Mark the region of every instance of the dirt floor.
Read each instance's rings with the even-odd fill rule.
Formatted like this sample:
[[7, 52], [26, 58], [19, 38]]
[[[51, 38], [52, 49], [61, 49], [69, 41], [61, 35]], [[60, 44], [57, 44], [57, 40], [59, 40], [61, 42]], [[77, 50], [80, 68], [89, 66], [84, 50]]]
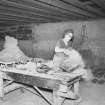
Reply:
[[[81, 83], [80, 90], [80, 91], [82, 98], [82, 102], [78, 105], [105, 105], [105, 84], [101, 85], [95, 84], [88, 82], [90, 83]], [[25, 93], [21, 93], [19, 89], [17, 90], [16, 90], [12, 92], [8, 93], [10, 94], [5, 95], [5, 101], [0, 103], [0, 105], [49, 105], [48, 103], [39, 96], [31, 93], [29, 91], [25, 90]], [[48, 92], [44, 92], [45, 95], [51, 100], [52, 100], [52, 94]], [[70, 100], [65, 100], [64, 104], [62, 105], [73, 105]]]

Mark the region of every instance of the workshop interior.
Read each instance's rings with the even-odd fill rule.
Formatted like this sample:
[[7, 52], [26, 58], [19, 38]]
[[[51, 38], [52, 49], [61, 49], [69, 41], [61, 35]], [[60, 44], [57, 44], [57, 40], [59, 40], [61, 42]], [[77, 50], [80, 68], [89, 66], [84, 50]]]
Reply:
[[0, 105], [105, 105], [105, 95], [104, 91], [105, 83], [105, 0], [0, 0]]

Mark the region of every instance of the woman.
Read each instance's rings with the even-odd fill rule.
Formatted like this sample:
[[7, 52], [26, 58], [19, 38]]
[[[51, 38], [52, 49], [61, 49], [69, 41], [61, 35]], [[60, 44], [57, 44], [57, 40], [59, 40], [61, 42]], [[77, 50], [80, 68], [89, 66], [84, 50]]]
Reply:
[[70, 69], [72, 69], [76, 67], [76, 68], [81, 67], [79, 68], [84, 68], [85, 66], [84, 62], [81, 56], [78, 51], [77, 51], [71, 47], [74, 39], [74, 31], [71, 29], [67, 29], [69, 30], [65, 30], [63, 36], [63, 38], [58, 41], [55, 47], [55, 54], [53, 60], [55, 66], [59, 68], [65, 67], [62, 69], [64, 69], [68, 72], [70, 72]]
[[63, 61], [68, 58], [70, 52], [71, 46], [68, 44], [72, 44], [74, 38], [73, 33], [74, 35], [74, 31], [71, 29], [67, 29], [69, 30], [65, 30], [63, 36], [63, 38], [58, 41], [55, 47], [55, 54], [53, 60], [55, 66], [57, 67], [61, 66], [59, 65], [62, 64]]
[[[66, 72], [70, 72], [69, 73], [72, 78], [78, 76], [82, 75], [83, 76], [87, 76], [87, 74], [86, 70], [84, 70], [85, 65], [80, 54], [74, 49], [70, 46], [72, 46], [72, 44], [74, 37], [74, 31], [71, 29], [64, 31], [64, 33], [63, 38], [58, 41], [55, 47], [55, 53], [53, 61], [55, 66], [56, 67], [61, 69], [63, 68]], [[61, 89], [62, 92], [62, 87], [64, 92], [67, 91], [67, 95], [68, 93], [71, 98], [76, 98], [78, 95], [80, 100], [79, 91], [79, 82], [78, 82], [74, 84], [74, 92], [70, 91], [67, 90], [67, 87], [64, 88], [63, 84], [60, 89]], [[59, 93], [63, 95], [63, 92]], [[73, 69], [75, 70], [71, 72], [72, 69]]]

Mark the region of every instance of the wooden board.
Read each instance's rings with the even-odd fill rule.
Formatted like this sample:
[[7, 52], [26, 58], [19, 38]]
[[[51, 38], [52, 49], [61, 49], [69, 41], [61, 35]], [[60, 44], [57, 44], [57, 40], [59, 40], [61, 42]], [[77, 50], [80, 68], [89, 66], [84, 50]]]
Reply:
[[10, 72], [6, 72], [6, 74], [10, 77], [16, 82], [27, 84], [33, 86], [42, 87], [40, 88], [52, 89], [60, 87], [59, 86], [59, 85], [56, 84], [60, 84], [60, 81], [55, 79], [50, 79], [42, 77], [34, 76], [33, 76], [22, 74]]
[[72, 76], [72, 79], [69, 73], [60, 72], [62, 73], [54, 73], [53, 75], [49, 74], [42, 73], [32, 72], [31, 72], [27, 70], [19, 70], [15, 68], [7, 68], [9, 69], [5, 68], [0, 68], [1, 71], [5, 73], [4, 74], [3, 78], [7, 79], [12, 80], [15, 82], [17, 82], [29, 85], [43, 88], [50, 89], [58, 89], [60, 84], [64, 84], [68, 86], [72, 84], [73, 82], [78, 81], [78, 77], [74, 78], [76, 77], [73, 78]]
[[55, 77], [47, 74], [41, 73], [30, 72], [26, 70], [27, 71], [23, 70], [18, 70], [14, 68], [8, 69], [4, 68], [0, 68], [1, 71], [4, 72], [4, 77], [2, 78], [13, 80], [15, 82], [23, 83], [28, 85], [35, 86], [43, 88], [50, 89], [58, 88], [60, 83], [61, 83], [61, 82], [60, 78]]

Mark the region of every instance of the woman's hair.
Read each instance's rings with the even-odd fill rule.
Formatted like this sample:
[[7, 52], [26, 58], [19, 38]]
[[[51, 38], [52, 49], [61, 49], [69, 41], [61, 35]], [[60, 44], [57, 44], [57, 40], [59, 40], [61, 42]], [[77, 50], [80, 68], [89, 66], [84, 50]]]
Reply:
[[[70, 33], [74, 34], [74, 30], [72, 29], [68, 29], [64, 31], [63, 34], [63, 38], [69, 33]], [[74, 39], [74, 35], [72, 35], [72, 37], [70, 41], [73, 41]]]

